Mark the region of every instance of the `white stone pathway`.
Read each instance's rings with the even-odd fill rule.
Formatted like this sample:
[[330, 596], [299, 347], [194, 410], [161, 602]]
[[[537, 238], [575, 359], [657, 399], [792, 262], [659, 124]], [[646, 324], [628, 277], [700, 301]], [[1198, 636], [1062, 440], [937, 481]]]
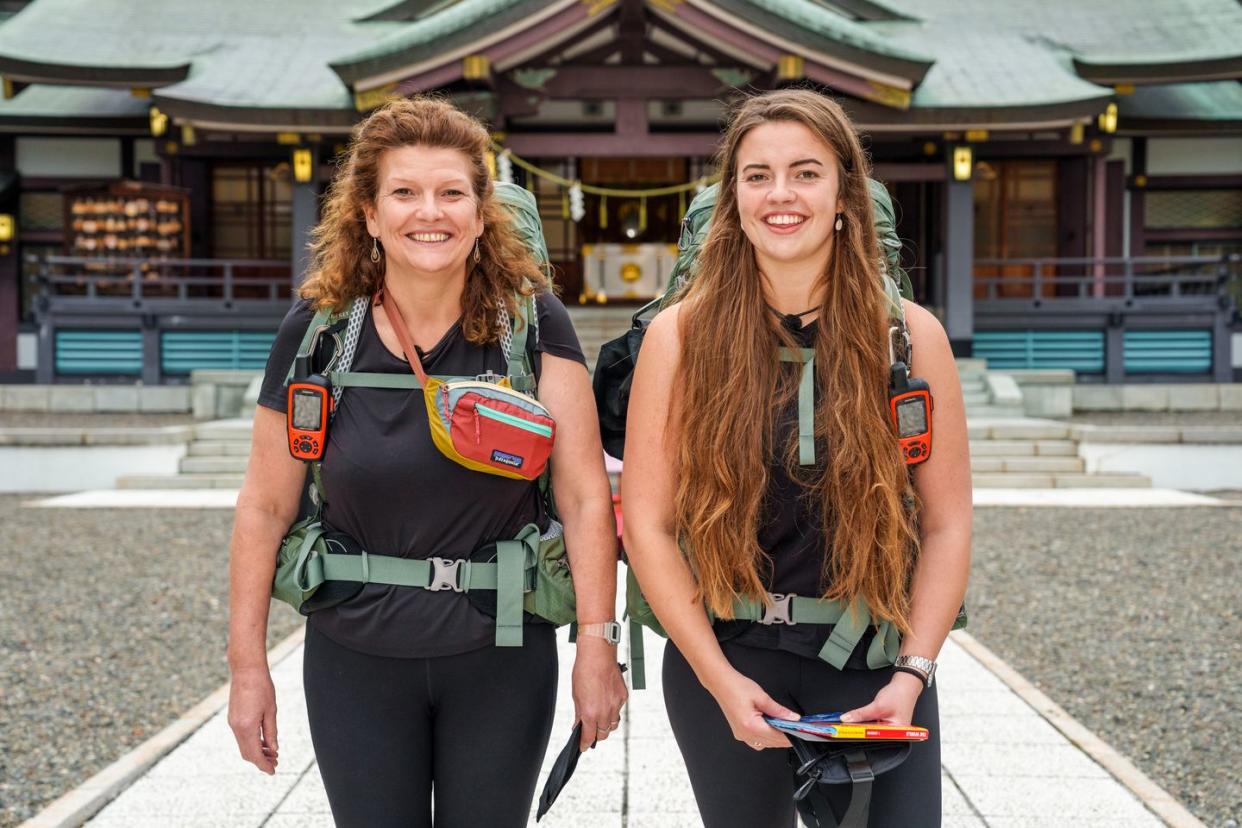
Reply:
[[[940, 669], [944, 828], [1065, 828], [1072, 825], [1105, 828], [1155, 828], [1164, 824], [1129, 791], [952, 638], [942, 652]], [[301, 646], [273, 667], [280, 709], [281, 766], [274, 777], [266, 777], [241, 762], [222, 710], [106, 806], [89, 824], [95, 828], [315, 828], [333, 825], [311, 748], [301, 687]], [[620, 731], [610, 741], [583, 756], [574, 777], [541, 825], [555, 828], [687, 828], [700, 825], [682, 762], [665, 717], [659, 681], [662, 640], [647, 634], [649, 689], [632, 694]], [[561, 692], [545, 771], [569, 733], [573, 707], [568, 691], [572, 646], [561, 642]], [[1196, 825], [1183, 819], [1167, 824]]]

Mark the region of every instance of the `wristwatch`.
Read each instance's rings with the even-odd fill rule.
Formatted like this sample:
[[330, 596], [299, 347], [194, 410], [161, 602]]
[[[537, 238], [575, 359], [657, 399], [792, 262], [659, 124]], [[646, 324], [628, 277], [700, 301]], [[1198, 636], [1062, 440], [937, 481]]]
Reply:
[[619, 622], [613, 621], [577, 625], [577, 635], [603, 638], [613, 645], [619, 645], [621, 637], [621, 626]]
[[894, 662], [894, 669], [903, 672], [907, 672], [920, 678], [926, 687], [932, 686], [937, 665], [935, 661], [920, 656], [908, 655], [901, 655]]

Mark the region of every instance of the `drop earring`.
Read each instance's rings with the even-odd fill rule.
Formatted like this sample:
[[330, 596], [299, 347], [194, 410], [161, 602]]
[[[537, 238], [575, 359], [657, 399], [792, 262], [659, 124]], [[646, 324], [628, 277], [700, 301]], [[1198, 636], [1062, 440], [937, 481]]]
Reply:
[[843, 220], [841, 214], [838, 214], [834, 227], [837, 232], [841, 231], [843, 226]]
[[476, 237], [476, 241], [474, 246], [473, 257], [475, 263], [479, 263], [481, 259], [480, 242], [480, 237]]
[[378, 246], [378, 241], [376, 237], [372, 237], [372, 246], [369, 257], [372, 263], [377, 263], [380, 261], [380, 254]]

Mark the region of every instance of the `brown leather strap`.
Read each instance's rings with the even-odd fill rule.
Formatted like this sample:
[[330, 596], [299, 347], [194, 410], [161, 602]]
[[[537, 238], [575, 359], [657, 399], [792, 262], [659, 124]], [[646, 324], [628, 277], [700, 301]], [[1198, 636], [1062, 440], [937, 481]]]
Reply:
[[408, 333], [405, 322], [395, 301], [386, 301], [384, 289], [381, 287], [376, 296], [377, 301], [383, 309], [390, 325], [396, 334], [409, 365], [420, 381], [425, 387], [427, 380], [427, 376]]

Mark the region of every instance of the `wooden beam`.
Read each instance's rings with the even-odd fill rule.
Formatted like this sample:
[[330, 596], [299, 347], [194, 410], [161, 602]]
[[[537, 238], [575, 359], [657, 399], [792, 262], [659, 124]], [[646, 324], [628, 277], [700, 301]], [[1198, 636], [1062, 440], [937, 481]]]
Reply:
[[636, 140], [636, 136], [614, 133], [509, 133], [504, 144], [515, 153], [524, 157], [624, 157], [689, 156], [708, 157], [714, 154], [721, 136], [718, 132], [698, 133], [661, 133], [647, 134]]
[[543, 91], [551, 98], [586, 99], [681, 99], [714, 98], [729, 87], [713, 75], [709, 69], [696, 66], [662, 66], [613, 66], [585, 67], [571, 71], [558, 71], [557, 75], [545, 83]]

